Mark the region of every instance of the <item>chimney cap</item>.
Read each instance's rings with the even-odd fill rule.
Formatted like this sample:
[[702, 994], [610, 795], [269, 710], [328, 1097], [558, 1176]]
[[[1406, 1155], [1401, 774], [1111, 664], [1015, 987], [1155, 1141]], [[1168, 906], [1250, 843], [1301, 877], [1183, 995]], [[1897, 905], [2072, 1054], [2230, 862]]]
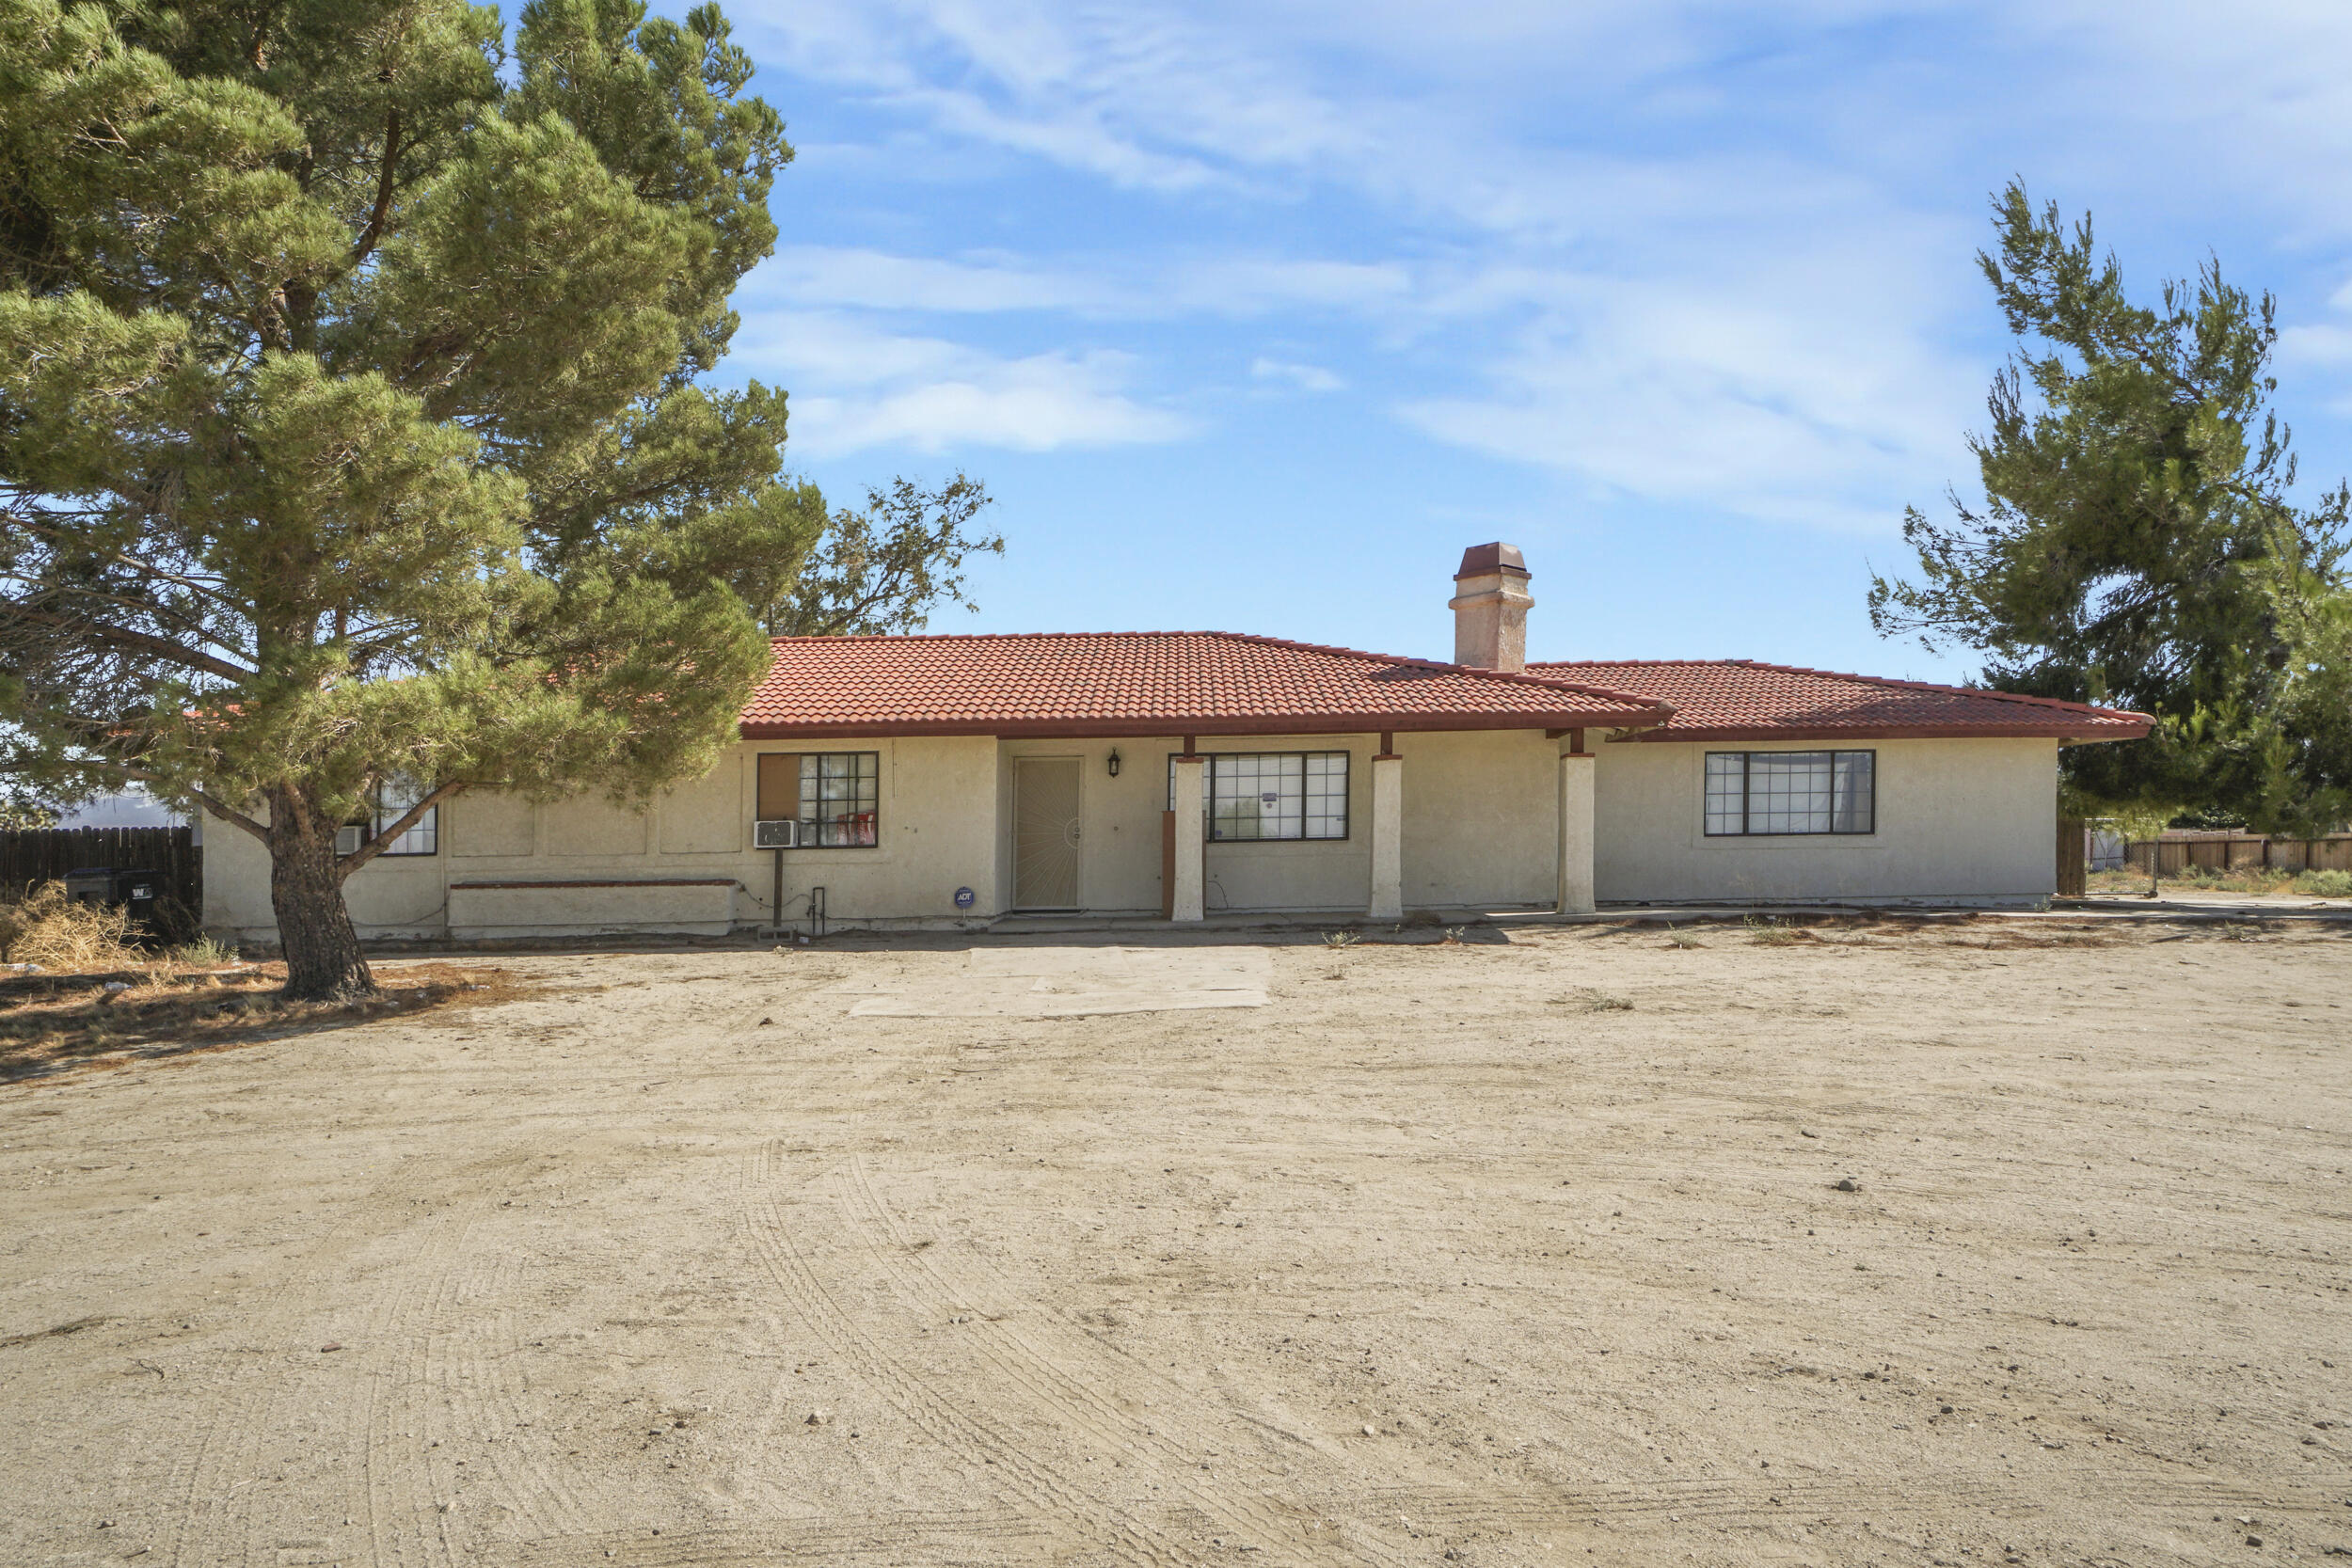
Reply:
[[1522, 577], [1530, 576], [1520, 550], [1516, 546], [1502, 542], [1494, 542], [1466, 548], [1455, 578], [1492, 575], [1498, 573], [1516, 573]]

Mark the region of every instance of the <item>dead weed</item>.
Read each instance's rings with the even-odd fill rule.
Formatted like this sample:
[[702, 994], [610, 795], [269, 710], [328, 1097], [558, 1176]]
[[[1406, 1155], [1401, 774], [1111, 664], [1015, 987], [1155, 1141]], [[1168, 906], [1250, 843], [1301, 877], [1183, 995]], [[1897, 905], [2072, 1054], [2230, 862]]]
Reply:
[[1754, 944], [1777, 947], [1820, 941], [1815, 932], [1779, 918], [1767, 915], [1748, 915], [1743, 923]]
[[437, 1025], [455, 1024], [472, 1007], [514, 1000], [532, 989], [501, 968], [437, 962], [407, 963], [377, 968], [380, 995], [352, 1002], [294, 1002], [283, 998], [284, 966], [278, 962], [201, 968], [165, 961], [135, 968], [72, 974], [25, 974], [0, 980], [0, 1081], [28, 1077], [110, 1059], [135, 1059], [245, 1043], [306, 1028], [338, 1027], [383, 1017], [410, 1017]]
[[144, 961], [132, 940], [130, 915], [126, 908], [71, 900], [63, 882], [52, 880], [34, 887], [23, 896], [0, 901], [0, 962], [55, 970], [117, 969]]

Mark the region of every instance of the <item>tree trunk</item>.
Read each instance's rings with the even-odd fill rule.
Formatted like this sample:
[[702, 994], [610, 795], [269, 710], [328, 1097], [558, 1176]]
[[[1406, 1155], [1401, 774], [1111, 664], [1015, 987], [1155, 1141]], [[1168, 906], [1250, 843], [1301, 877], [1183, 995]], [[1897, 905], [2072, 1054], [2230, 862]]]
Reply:
[[335, 847], [337, 824], [290, 789], [270, 793], [271, 896], [288, 974], [283, 995], [295, 1000], [341, 1000], [374, 994], [378, 990], [364, 957], [343, 899]]

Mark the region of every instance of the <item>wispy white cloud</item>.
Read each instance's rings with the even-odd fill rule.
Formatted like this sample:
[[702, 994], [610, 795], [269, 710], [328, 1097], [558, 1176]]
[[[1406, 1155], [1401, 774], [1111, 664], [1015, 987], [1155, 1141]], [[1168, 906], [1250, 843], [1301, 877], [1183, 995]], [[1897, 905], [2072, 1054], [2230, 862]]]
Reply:
[[2277, 360], [2281, 369], [2329, 368], [2352, 365], [2352, 327], [2327, 322], [2288, 326], [2280, 331], [2277, 345]]
[[[2223, 29], [2193, 0], [2119, 8], [2097, 0], [1802, 0], [1765, 9], [1721, 0], [1502, 0], [1470, 8], [1414, 0], [1153, 0], [1076, 8], [1039, 0], [802, 0], [744, 21], [757, 57], [841, 92], [892, 129], [861, 153], [879, 176], [983, 150], [1128, 205], [1106, 239], [1073, 218], [993, 250], [803, 245], [781, 254], [758, 281], [799, 331], [865, 333], [854, 350], [797, 359], [795, 409], [828, 441], [1022, 441], [1007, 425], [1022, 376], [1039, 402], [1014, 422], [1070, 440], [1169, 440], [1214, 427], [1210, 390], [1194, 388], [1180, 415], [1134, 389], [1165, 374], [1171, 323], [1273, 322], [1284, 355], [1252, 364], [1254, 383], [1335, 390], [1317, 359], [1347, 362], [1352, 390], [1437, 440], [1622, 493], [1762, 519], [1878, 529], [1965, 468], [1960, 429], [1979, 417], [1994, 324], [1966, 258], [1982, 237], [1980, 194], [2019, 167], [2070, 206], [2125, 199], [2171, 215], [2194, 198], [2260, 214], [2283, 243], [2317, 247], [2352, 235], [2352, 12], [2302, 0], [2247, 0]], [[2314, 318], [2282, 336], [2280, 365], [2352, 382], [2352, 325]], [[952, 341], [968, 331], [1023, 345], [984, 351]]]
[[999, 356], [945, 339], [887, 332], [838, 314], [770, 310], [758, 316], [737, 340], [736, 359], [748, 372], [796, 388], [789, 402], [789, 448], [795, 458], [825, 459], [882, 446], [901, 446], [928, 453], [988, 447], [1030, 451], [1176, 440], [1193, 433], [1193, 420], [1179, 412], [1140, 401], [1128, 388], [1133, 357], [1107, 350]]
[[1569, 474], [1605, 490], [1779, 522], [1883, 531], [1894, 521], [1890, 499], [1952, 443], [1947, 412], [1972, 378], [1924, 351], [1871, 353], [1851, 326], [1836, 330], [1830, 313], [1723, 300], [1674, 288], [1610, 283], [1594, 287], [1576, 309], [1549, 316], [1511, 351], [1484, 365], [1486, 387], [1475, 393], [1403, 401], [1400, 415], [1439, 439]]
[[1249, 371], [1253, 378], [1263, 381], [1285, 383], [1307, 392], [1324, 393], [1341, 390], [1347, 383], [1332, 371], [1318, 366], [1279, 360], [1261, 356], [1253, 360]]
[[1039, 310], [1090, 312], [1133, 302], [1133, 293], [1103, 277], [1035, 264], [1008, 257], [957, 258], [899, 255], [865, 247], [797, 245], [783, 248], [759, 268], [748, 286], [749, 295], [801, 307], [872, 309], [903, 311], [971, 313]]
[[1079, 316], [1161, 319], [1188, 315], [1251, 317], [1289, 308], [1365, 312], [1406, 300], [1416, 289], [1412, 269], [1403, 263], [1234, 255], [1207, 258], [1021, 258], [999, 255], [932, 257], [896, 254], [866, 247], [796, 245], [783, 248], [756, 270], [744, 288], [746, 300], [818, 309], [857, 309], [948, 314], [1054, 311]]

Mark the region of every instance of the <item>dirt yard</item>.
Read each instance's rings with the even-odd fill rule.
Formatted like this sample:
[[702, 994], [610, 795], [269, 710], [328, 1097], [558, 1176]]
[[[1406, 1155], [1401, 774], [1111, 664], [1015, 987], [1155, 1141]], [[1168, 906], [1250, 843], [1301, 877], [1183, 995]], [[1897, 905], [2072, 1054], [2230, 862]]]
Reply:
[[925, 1564], [2245, 1563], [2352, 1551], [2352, 927], [2181, 928], [1982, 920], [1938, 927], [1479, 930], [1438, 946], [1206, 937], [1136, 950], [1059, 938], [501, 958], [522, 986], [503, 999], [115, 1066], [78, 1065], [0, 1088], [0, 1563], [278, 1564]]

